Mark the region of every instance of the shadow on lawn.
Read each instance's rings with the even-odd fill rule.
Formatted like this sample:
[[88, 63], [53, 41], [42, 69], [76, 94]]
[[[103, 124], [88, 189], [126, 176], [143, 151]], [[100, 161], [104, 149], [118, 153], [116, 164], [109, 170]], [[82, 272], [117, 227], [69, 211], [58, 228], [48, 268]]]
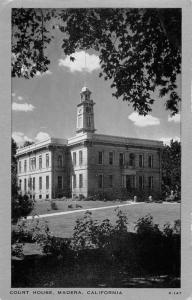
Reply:
[[148, 274], [143, 271], [139, 272], [138, 270], [127, 270], [120, 264], [114, 264], [112, 265], [108, 262], [97, 262], [92, 258], [95, 261], [90, 261], [85, 265], [83, 261], [75, 264], [73, 260], [69, 261], [65, 261], [51, 256], [39, 255], [31, 255], [22, 260], [12, 260], [12, 287], [16, 288], [18, 287], [23, 288], [27, 287], [40, 288], [44, 287], [51, 288], [78, 287], [85, 288], [83, 287], [102, 288], [176, 288], [180, 288], [180, 279], [176, 276], [157, 274]]

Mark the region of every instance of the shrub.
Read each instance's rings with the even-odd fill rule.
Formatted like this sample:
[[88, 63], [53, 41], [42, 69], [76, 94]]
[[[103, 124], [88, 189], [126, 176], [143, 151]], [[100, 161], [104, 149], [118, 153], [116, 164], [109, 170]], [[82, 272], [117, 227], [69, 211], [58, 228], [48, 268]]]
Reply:
[[41, 242], [42, 249], [45, 254], [50, 254], [54, 256], [59, 257], [66, 260], [71, 261], [71, 260], [73, 257], [71, 246], [71, 242], [69, 239], [65, 239], [52, 236], [47, 236], [46, 240], [45, 238], [42, 244]]
[[114, 230], [120, 233], [120, 234], [124, 232], [127, 232], [127, 228], [128, 222], [127, 216], [117, 207], [115, 210], [115, 211], [117, 215], [116, 225], [114, 229], [116, 229]]
[[127, 233], [127, 217], [123, 214], [121, 210], [117, 209], [115, 211], [117, 215], [116, 225], [111, 224], [109, 219], [104, 219], [99, 225], [98, 221], [92, 219], [92, 214], [90, 211], [86, 211], [83, 217], [77, 219], [72, 240], [73, 249], [78, 250], [86, 249], [103, 248], [110, 246], [110, 240], [112, 236], [121, 237], [125, 233]]
[[180, 265], [180, 221], [176, 219], [173, 228], [169, 223], [165, 224], [162, 231], [160, 231], [159, 226], [153, 223], [153, 218], [149, 215], [141, 218], [137, 221], [136, 227], [137, 238], [136, 247], [137, 259], [140, 265], [146, 270], [150, 272], [166, 272], [164, 273], [179, 275]]
[[82, 208], [82, 206], [78, 204], [76, 204], [75, 207], [78, 208]]
[[85, 198], [86, 197], [82, 194], [79, 194], [78, 200], [79, 199], [80, 200], [84, 200]]
[[72, 241], [72, 248], [75, 250], [80, 250], [84, 249], [95, 248], [95, 240], [96, 236], [95, 234], [96, 232], [97, 222], [92, 220], [91, 215], [93, 214], [89, 211], [86, 211], [83, 217], [78, 218], [76, 221], [76, 226], [75, 224], [74, 231]]
[[46, 239], [50, 234], [49, 229], [47, 222], [39, 219], [34, 219], [34, 218], [31, 220], [20, 220], [15, 228], [12, 232], [12, 243], [15, 243], [16, 241], [21, 242], [36, 242], [40, 243]]
[[159, 228], [158, 224], [154, 224], [153, 221], [153, 217], [149, 214], [143, 217], [139, 218], [135, 226], [136, 231], [138, 235], [147, 236], [151, 236], [152, 234], [156, 235], [161, 234], [161, 232]]
[[23, 257], [23, 244], [16, 242], [16, 243], [11, 245], [11, 253], [12, 257], [14, 256], [19, 258]]
[[12, 199], [11, 212], [12, 221], [15, 222], [20, 218], [23, 217], [25, 217], [33, 210], [35, 201], [31, 199], [29, 199], [28, 195], [24, 195], [24, 196], [17, 194], [19, 195], [12, 195]]
[[54, 210], [58, 210], [58, 206], [57, 206], [56, 202], [52, 201], [50, 202], [51, 206], [51, 209]]

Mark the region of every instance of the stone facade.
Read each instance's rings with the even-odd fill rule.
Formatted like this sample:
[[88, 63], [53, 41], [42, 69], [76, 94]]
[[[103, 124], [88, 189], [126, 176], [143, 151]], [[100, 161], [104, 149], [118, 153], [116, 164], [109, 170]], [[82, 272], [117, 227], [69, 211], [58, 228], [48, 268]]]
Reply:
[[22, 148], [17, 151], [18, 166], [18, 183], [22, 194], [28, 193], [32, 198], [37, 199], [55, 198], [63, 196], [76, 196], [83, 195], [86, 197], [100, 194], [104, 197], [113, 198], [121, 197], [123, 193], [129, 196], [137, 195], [139, 197], [144, 194], [146, 198], [150, 195], [157, 199], [161, 193], [161, 151], [163, 143], [159, 141], [130, 138], [96, 134], [94, 124], [94, 112], [93, 107], [95, 103], [91, 99], [91, 93], [87, 88], [83, 88], [81, 92], [81, 102], [77, 106], [77, 127], [75, 136], [67, 140], [50, 138], [47, 140]]

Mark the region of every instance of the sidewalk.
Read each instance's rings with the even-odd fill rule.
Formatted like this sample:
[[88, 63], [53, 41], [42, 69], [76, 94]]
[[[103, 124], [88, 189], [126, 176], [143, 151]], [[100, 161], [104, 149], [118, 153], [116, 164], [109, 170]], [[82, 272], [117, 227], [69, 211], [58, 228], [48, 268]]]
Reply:
[[142, 202], [133, 202], [129, 201], [131, 202], [124, 204], [114, 205], [102, 207], [93, 208], [85, 209], [79, 209], [70, 211], [58, 212], [48, 214], [36, 215], [32, 216], [28, 216], [27, 219], [28, 220], [35, 218], [45, 218], [49, 217], [65, 215], [81, 212], [92, 211], [106, 209], [121, 207], [125, 206], [132, 205], [140, 204]]

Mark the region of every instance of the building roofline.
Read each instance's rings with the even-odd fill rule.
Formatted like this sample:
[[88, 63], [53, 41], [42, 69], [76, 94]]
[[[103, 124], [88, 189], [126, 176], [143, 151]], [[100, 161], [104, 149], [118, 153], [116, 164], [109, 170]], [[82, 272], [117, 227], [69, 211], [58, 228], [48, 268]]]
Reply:
[[114, 144], [120, 144], [124, 145], [131, 144], [134, 142], [136, 145], [145, 146], [145, 142], [146, 144], [146, 146], [161, 148], [163, 147], [163, 142], [158, 140], [142, 139], [138, 138], [114, 136], [113, 135], [97, 134], [89, 132], [85, 132], [87, 133], [78, 134], [68, 139], [68, 145], [71, 146], [82, 141], [87, 140], [91, 141], [107, 143]]
[[135, 140], [133, 141], [144, 142], [148, 142], [154, 144], [162, 145], [163, 147], [163, 142], [159, 140], [148, 139], [136, 138], [132, 137], [118, 136], [113, 135], [101, 134], [94, 134], [93, 137], [100, 138], [105, 138], [103, 139], [109, 138], [113, 138], [118, 140], [116, 141], [124, 140], [126, 143], [126, 139], [128, 142], [129, 140], [131, 141]]
[[26, 153], [32, 152], [37, 150], [41, 149], [50, 145], [65, 146], [67, 146], [68, 141], [66, 140], [68, 139], [55, 138], [51, 137], [44, 140], [40, 141], [28, 146], [21, 148], [18, 149], [16, 153], [16, 157], [17, 157]]

